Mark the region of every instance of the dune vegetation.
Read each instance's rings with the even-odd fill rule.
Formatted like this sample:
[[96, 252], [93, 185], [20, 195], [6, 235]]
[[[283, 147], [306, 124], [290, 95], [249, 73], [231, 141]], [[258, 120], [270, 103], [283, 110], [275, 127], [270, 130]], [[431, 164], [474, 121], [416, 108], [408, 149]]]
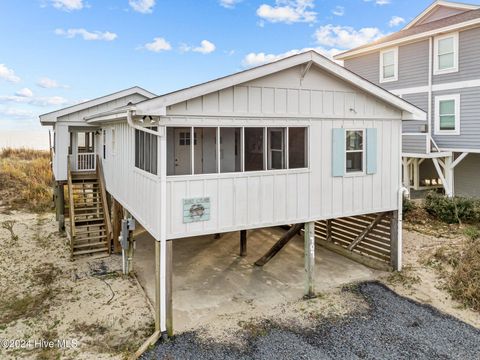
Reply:
[[48, 151], [44, 151], [28, 149], [21, 149], [5, 148], [0, 150], [0, 204], [8, 210], [24, 210], [36, 212], [43, 212], [51, 210], [53, 205], [52, 200], [52, 190], [53, 180], [50, 162], [50, 155]]

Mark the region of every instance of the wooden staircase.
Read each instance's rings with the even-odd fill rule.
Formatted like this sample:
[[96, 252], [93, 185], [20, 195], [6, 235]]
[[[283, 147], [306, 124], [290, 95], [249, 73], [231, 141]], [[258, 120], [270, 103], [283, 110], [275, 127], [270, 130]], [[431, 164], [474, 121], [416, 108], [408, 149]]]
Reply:
[[87, 255], [108, 256], [111, 250], [111, 225], [102, 170], [101, 165], [97, 158], [97, 166], [96, 171], [90, 172], [74, 172], [68, 169], [68, 193], [69, 199], [70, 237], [71, 257], [76, 258]]

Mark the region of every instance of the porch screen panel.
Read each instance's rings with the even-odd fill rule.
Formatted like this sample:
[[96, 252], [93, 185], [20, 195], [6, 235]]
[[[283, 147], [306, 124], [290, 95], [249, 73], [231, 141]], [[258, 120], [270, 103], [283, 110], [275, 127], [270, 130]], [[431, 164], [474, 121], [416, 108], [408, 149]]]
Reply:
[[241, 156], [242, 152], [241, 141], [241, 128], [226, 127], [222, 127], [220, 130], [220, 167], [222, 173], [237, 172], [241, 172]]
[[307, 127], [293, 127], [288, 129], [289, 155], [289, 169], [304, 168], [308, 167], [307, 160]]
[[[156, 175], [157, 173], [157, 148], [158, 144], [156, 135], [147, 133], [146, 132], [135, 129], [135, 167]], [[150, 127], [147, 128], [157, 132], [157, 127]]]
[[255, 171], [264, 170], [264, 128], [244, 128], [245, 160], [245, 171]]

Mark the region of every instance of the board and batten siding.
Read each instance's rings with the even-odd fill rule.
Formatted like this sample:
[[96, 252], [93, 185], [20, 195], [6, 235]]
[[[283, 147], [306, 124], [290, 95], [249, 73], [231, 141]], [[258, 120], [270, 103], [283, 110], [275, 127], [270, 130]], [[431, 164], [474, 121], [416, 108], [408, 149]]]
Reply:
[[[397, 209], [398, 191], [400, 182], [401, 136], [401, 120], [361, 120], [343, 119], [333, 120], [311, 118], [309, 119], [288, 119], [272, 121], [269, 126], [281, 127], [288, 126], [309, 126], [309, 168], [305, 169], [198, 175], [167, 177], [167, 238], [171, 239], [189, 236], [232, 231], [240, 229], [265, 227], [277, 225], [392, 210]], [[332, 177], [332, 138], [333, 128], [377, 128], [377, 170], [374, 174], [337, 177]], [[210, 197], [210, 221], [183, 224], [183, 198]], [[265, 125], [265, 121], [258, 119], [245, 120], [205, 118], [178, 119], [175, 117], [165, 120], [167, 126], [182, 125], [186, 123], [196, 126], [236, 126], [249, 125], [254, 126]]]
[[[129, 126], [126, 122], [118, 122], [104, 127], [107, 131], [107, 144], [106, 159], [101, 159], [103, 167], [107, 191], [124, 207], [131, 213], [134, 217], [152, 236], [157, 237], [159, 233], [160, 205], [160, 178], [135, 167], [134, 162], [135, 150], [134, 129]], [[115, 149], [112, 149], [111, 143], [112, 129], [114, 129], [115, 139]]]
[[400, 112], [386, 105], [380, 100], [358, 90], [353, 86], [319, 70], [314, 66], [309, 70], [301, 82], [300, 77], [303, 69], [300, 65], [287, 70], [249, 82], [215, 92], [177, 104], [167, 107], [167, 116], [179, 115], [218, 116], [233, 116], [290, 117], [309, 117], [314, 116], [352, 118], [396, 118], [400, 116]]
[[[79, 111], [59, 117], [54, 126], [54, 130], [56, 134], [55, 139], [55, 156], [53, 160], [53, 170], [56, 181], [67, 181], [67, 166], [68, 148], [70, 144], [69, 127], [73, 127], [78, 126], [84, 128], [89, 125], [85, 124], [84, 117], [107, 111], [126, 105], [130, 102], [135, 103], [146, 99], [146, 97], [140, 94], [133, 94], [128, 96], [127, 96]], [[98, 147], [102, 144], [96, 141], [96, 149], [98, 152]]]

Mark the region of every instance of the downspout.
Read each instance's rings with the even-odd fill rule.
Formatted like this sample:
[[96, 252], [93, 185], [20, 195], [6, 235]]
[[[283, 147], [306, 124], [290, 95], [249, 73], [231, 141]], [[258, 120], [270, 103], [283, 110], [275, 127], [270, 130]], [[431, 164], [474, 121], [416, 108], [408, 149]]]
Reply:
[[397, 268], [393, 269], [397, 271], [402, 271], [402, 264], [403, 232], [403, 200], [405, 195], [409, 197], [409, 191], [406, 187], [402, 186], [398, 192], [398, 202], [399, 206], [398, 209], [397, 238], [397, 258], [395, 263]]
[[433, 61], [433, 37], [429, 37], [429, 47], [428, 80], [428, 116], [427, 131], [429, 138], [427, 153], [431, 153], [432, 137], [431, 125], [432, 123], [432, 83]]

